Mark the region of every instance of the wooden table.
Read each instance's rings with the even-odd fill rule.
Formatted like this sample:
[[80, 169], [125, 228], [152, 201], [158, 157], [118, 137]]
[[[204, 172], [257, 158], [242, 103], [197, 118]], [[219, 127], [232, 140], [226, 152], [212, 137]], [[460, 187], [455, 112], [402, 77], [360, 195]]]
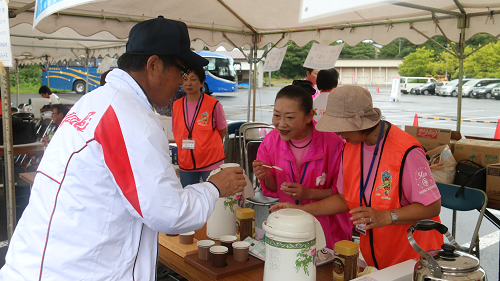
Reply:
[[[44, 144], [41, 142], [35, 142], [33, 143], [23, 144], [17, 145], [13, 145], [13, 147], [14, 155], [33, 154], [43, 153], [44, 151]], [[0, 157], [4, 156], [4, 145], [0, 146]]]
[[[207, 276], [202, 272], [184, 261], [183, 258], [174, 253], [161, 245], [159, 245], [159, 261], [185, 278], [191, 281], [202, 281], [215, 280]], [[216, 280], [226, 281], [240, 281], [240, 280], [244, 281], [263, 280], [264, 266], [232, 276], [230, 276]], [[331, 263], [317, 267], [317, 280], [331, 280], [332, 276], [333, 268]], [[206, 235], [206, 224], [202, 229], [195, 231], [195, 238], [199, 240], [208, 239]]]
[[30, 172], [26, 173], [20, 173], [19, 176], [22, 179], [26, 181], [29, 185], [33, 185], [34, 179], [36, 175], [36, 172]]

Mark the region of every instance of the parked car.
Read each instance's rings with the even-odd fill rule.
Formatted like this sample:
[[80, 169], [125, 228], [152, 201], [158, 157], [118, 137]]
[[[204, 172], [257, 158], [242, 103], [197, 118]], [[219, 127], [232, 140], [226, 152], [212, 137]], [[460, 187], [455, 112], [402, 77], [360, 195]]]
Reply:
[[472, 92], [476, 89], [482, 88], [490, 84], [495, 83], [500, 83], [500, 79], [484, 78], [486, 79], [474, 79], [469, 81], [463, 85], [462, 90], [462, 96], [467, 97], [471, 97]]
[[492, 96], [497, 100], [500, 100], [500, 87], [495, 87], [497, 88], [493, 88], [492, 92]]
[[493, 83], [484, 87], [473, 90], [472, 95], [471, 97], [478, 98], [482, 98], [491, 99], [492, 95], [492, 90], [495, 88], [500, 86], [500, 83]]
[[401, 77], [400, 80], [400, 90], [402, 94], [407, 94], [412, 90], [410, 89], [418, 87], [426, 83], [432, 82], [436, 82], [438, 81], [434, 78], [430, 77]]
[[438, 81], [436, 85], [436, 87], [435, 92], [437, 93], [440, 89], [442, 87], [449, 83], [451, 81]]
[[414, 94], [418, 95], [422, 94], [424, 95], [428, 95], [432, 94], [433, 95], [435, 94], [435, 90], [437, 83], [435, 82], [432, 82], [424, 84], [422, 86], [411, 89], [411, 94]]
[[[453, 80], [448, 82], [447, 84], [436, 89], [436, 94], [442, 96], [450, 96], [457, 97], [458, 95], [458, 87], [459, 79], [455, 79]], [[471, 80], [472, 79], [463, 79], [463, 83], [465, 84], [467, 82]]]

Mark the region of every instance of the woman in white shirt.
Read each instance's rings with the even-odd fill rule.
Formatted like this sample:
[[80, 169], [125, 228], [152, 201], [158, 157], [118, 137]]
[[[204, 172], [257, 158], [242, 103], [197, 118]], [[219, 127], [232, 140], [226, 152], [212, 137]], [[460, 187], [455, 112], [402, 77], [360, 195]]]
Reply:
[[339, 76], [337, 71], [333, 68], [325, 70], [319, 70], [316, 81], [317, 83], [317, 88], [319, 93], [313, 100], [313, 107], [315, 111], [315, 114], [313, 118], [317, 123], [324, 114], [325, 114], [328, 97], [329, 94], [332, 89], [336, 88], [338, 84], [338, 80]]

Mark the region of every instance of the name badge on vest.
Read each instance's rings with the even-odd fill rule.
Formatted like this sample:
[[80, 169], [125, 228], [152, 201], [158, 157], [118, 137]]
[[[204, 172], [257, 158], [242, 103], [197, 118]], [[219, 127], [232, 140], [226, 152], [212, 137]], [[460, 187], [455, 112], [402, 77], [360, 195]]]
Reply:
[[182, 149], [195, 149], [195, 140], [183, 140], [182, 143]]
[[366, 230], [361, 229], [367, 225], [365, 222], [364, 224], [360, 224], [356, 225], [356, 230], [361, 234], [366, 235]]

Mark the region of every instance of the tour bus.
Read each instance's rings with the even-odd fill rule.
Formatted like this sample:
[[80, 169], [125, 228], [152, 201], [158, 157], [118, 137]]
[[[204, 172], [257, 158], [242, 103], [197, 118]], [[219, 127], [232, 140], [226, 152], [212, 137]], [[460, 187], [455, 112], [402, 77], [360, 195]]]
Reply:
[[[42, 71], [42, 85], [48, 85], [50, 88], [74, 91], [78, 94], [84, 94], [87, 82], [88, 80], [88, 92], [96, 89], [100, 84], [100, 77], [103, 72], [98, 70], [99, 64], [104, 59], [100, 56], [97, 58], [93, 57], [89, 59], [88, 76], [87, 80], [87, 70], [85, 66], [85, 59], [80, 60], [76, 59], [54, 61], [50, 62], [48, 67], [44, 65]], [[204, 67], [206, 74], [206, 79], [202, 91], [208, 94], [215, 92], [235, 92], [238, 88], [237, 74], [234, 65], [234, 60], [230, 57], [225, 55], [209, 52], [199, 52], [198, 54], [204, 57], [209, 61], [208, 65]], [[118, 56], [115, 54], [115, 60], [111, 67], [116, 69]]]

